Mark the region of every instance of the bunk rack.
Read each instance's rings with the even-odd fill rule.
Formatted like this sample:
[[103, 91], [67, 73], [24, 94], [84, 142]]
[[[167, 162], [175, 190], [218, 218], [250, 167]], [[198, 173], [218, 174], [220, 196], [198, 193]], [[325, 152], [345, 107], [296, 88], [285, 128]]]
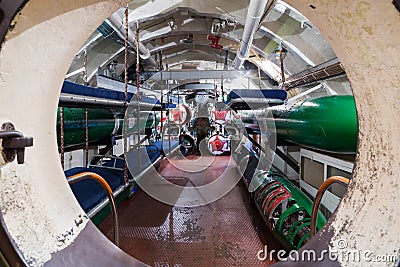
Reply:
[[[108, 89], [101, 88], [97, 88], [75, 83], [65, 80], [63, 84], [60, 96], [59, 102], [59, 106], [66, 107], [91, 107], [114, 108], [123, 108], [125, 104], [125, 93], [120, 91]], [[159, 100], [152, 96], [141, 96], [141, 101], [138, 103], [143, 107], [149, 108], [152, 110], [161, 110], [162, 108], [161, 104]], [[134, 98], [135, 94], [128, 91], [126, 101], [130, 101]], [[165, 107], [169, 107], [166, 104]]]
[[[82, 173], [91, 172], [102, 176], [109, 185], [117, 202], [136, 192], [136, 186], [135, 181], [141, 177], [152, 168], [157, 166], [164, 156], [177, 150], [179, 146], [179, 141], [164, 142], [159, 140], [150, 140], [147, 135], [158, 122], [154, 112], [175, 108], [176, 104], [170, 102], [162, 103], [153, 95], [141, 95], [137, 98], [134, 93], [101, 88], [97, 88], [79, 84], [68, 81], [64, 81], [60, 96], [58, 116], [59, 142], [63, 148], [75, 145], [84, 145], [84, 131], [88, 138], [87, 142], [93, 142], [102, 138], [116, 136], [123, 137], [123, 117], [127, 108], [137, 109], [136, 131], [132, 135], [138, 135], [138, 141], [143, 133], [147, 136], [126, 152], [126, 162], [123, 154], [119, 156], [109, 155], [96, 155], [88, 162], [86, 167], [76, 167], [65, 171], [66, 178]], [[105, 192], [99, 184], [89, 178], [70, 185], [74, 194], [82, 208], [95, 223], [101, 222], [107, 213], [106, 208], [109, 202]], [[131, 173], [128, 172], [128, 178], [125, 177], [127, 165], [141, 167], [137, 168], [130, 168]], [[138, 130], [143, 127], [145, 132]], [[141, 127], [139, 121], [143, 121]], [[129, 100], [133, 103], [128, 105]], [[97, 141], [96, 144], [102, 144]]]
[[[68, 178], [81, 173], [89, 172], [97, 174], [104, 178], [112, 190], [115, 198], [119, 196], [129, 185], [124, 182], [124, 161], [123, 157], [110, 156], [96, 155], [90, 162], [97, 162], [94, 164], [90, 164], [86, 167], [76, 167], [65, 171], [65, 176]], [[84, 180], [70, 185], [71, 189], [82, 208], [87, 214], [88, 218], [93, 218], [108, 205], [109, 201], [105, 192], [99, 183], [93, 180]], [[100, 222], [105, 215], [101, 215], [95, 221]]]
[[[174, 142], [168, 141], [168, 151], [165, 150], [164, 141], [165, 136], [163, 130], [163, 111], [177, 106], [168, 98], [167, 103], [163, 103], [163, 96], [161, 91], [161, 103], [156, 96], [148, 91], [149, 95], [145, 95], [141, 92], [140, 77], [140, 58], [138, 52], [136, 60], [136, 85], [128, 91], [128, 47], [133, 45], [128, 42], [128, 8], [125, 8], [125, 37], [124, 82], [114, 80], [107, 77], [101, 77], [104, 81], [115, 84], [110, 88], [96, 88], [88, 86], [87, 73], [87, 54], [85, 50], [83, 85], [64, 80], [59, 100], [58, 124], [60, 149], [62, 166], [64, 167], [65, 140], [72, 144], [82, 145], [82, 137], [85, 136], [86, 167], [78, 167], [65, 171], [66, 178], [89, 172], [104, 177], [104, 182], [112, 192], [113, 197], [121, 201], [135, 192], [137, 180], [160, 161], [162, 157], [173, 152], [179, 148], [179, 141]], [[110, 196], [106, 197], [104, 190], [91, 179], [82, 179], [78, 182], [71, 184], [71, 188], [81, 206], [92, 220], [96, 223], [100, 223], [108, 213], [107, 206], [110, 201]], [[120, 156], [99, 155], [94, 157], [90, 162], [88, 158], [89, 142], [99, 138], [104, 139], [111, 138], [103, 152], [109, 153], [115, 142], [115, 136], [122, 137], [124, 153]], [[139, 42], [139, 28], [137, 24], [136, 35], [136, 50], [138, 50]], [[161, 121], [162, 137], [157, 134], [157, 125]], [[156, 111], [161, 111], [161, 119], [157, 121]], [[65, 114], [70, 115], [66, 120]], [[170, 132], [167, 139], [171, 137]]]
[[[76, 167], [65, 171], [66, 178], [85, 172], [93, 172], [103, 177], [109, 185], [113, 192], [114, 197], [118, 197], [122, 192], [127, 192], [126, 197], [133, 194], [136, 190], [136, 186], [134, 182], [141, 178], [150, 170], [157, 167], [158, 164], [168, 152], [164, 150], [161, 141], [157, 141], [147, 145], [140, 145], [140, 149], [132, 149], [127, 152], [126, 156], [126, 160], [130, 166], [137, 166], [140, 156], [140, 169], [131, 168], [129, 175], [129, 183], [126, 183], [124, 176], [124, 166], [125, 162], [124, 155], [118, 156], [113, 156], [97, 155], [93, 157], [87, 167]], [[83, 180], [78, 183], [72, 184], [71, 188], [74, 194], [82, 208], [87, 214], [89, 218], [99, 217], [94, 219], [95, 222], [99, 222], [104, 218], [100, 212], [108, 205], [109, 201], [104, 191], [99, 184], [92, 180]], [[169, 153], [172, 153], [179, 148], [179, 141], [172, 141]]]
[[129, 166], [138, 166], [138, 168], [130, 168], [131, 174], [135, 178], [135, 182], [142, 177], [150, 170], [152, 166], [156, 166], [159, 162], [165, 155], [174, 153], [178, 149], [179, 145], [179, 140], [173, 140], [170, 142], [164, 142], [160, 141], [152, 142], [151, 144], [142, 146], [138, 149], [132, 149], [127, 152], [126, 157]]

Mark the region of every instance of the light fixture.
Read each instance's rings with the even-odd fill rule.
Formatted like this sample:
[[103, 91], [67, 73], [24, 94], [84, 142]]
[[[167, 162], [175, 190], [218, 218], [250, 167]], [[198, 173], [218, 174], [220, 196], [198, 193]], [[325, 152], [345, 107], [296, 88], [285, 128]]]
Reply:
[[181, 40], [180, 39], [180, 43], [188, 44], [192, 44], [193, 42], [193, 34], [188, 34], [187, 37]]
[[118, 64], [116, 60], [114, 60], [108, 64], [108, 68], [110, 72], [111, 76], [111, 77], [116, 78], [117, 73], [116, 72], [117, 64]]
[[168, 25], [170, 28], [172, 33], [176, 28], [177, 30], [177, 24], [176, 26], [175, 20], [171, 19], [173, 20], [168, 21]]
[[212, 22], [211, 30], [211, 34], [215, 35], [218, 34], [219, 34], [220, 29], [224, 29], [225, 28], [225, 24], [226, 22], [222, 20], [218, 19], [214, 19]]
[[274, 50], [274, 53], [277, 60], [285, 59], [286, 56], [288, 51], [287, 50], [284, 46], [280, 45]]

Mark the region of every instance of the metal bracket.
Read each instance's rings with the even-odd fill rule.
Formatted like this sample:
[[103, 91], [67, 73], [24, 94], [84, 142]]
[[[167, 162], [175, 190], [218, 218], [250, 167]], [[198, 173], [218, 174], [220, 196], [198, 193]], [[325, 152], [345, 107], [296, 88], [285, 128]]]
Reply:
[[15, 130], [14, 124], [7, 122], [2, 125], [0, 132], [0, 139], [2, 139], [2, 145], [3, 149], [2, 153], [5, 161], [7, 162], [11, 162], [17, 157], [18, 164], [23, 164], [24, 162], [25, 148], [28, 147], [33, 146], [33, 137], [26, 137], [20, 132]]

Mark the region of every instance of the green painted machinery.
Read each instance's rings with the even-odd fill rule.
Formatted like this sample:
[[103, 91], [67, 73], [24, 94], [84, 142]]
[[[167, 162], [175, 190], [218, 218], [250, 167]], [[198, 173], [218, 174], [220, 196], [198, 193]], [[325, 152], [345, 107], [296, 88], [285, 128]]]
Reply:
[[[122, 133], [122, 122], [117, 114], [110, 110], [106, 109], [88, 108], [88, 115], [89, 143], [109, 138], [113, 135]], [[85, 113], [85, 108], [64, 108], [64, 143], [65, 147], [85, 144], [85, 128], [86, 124]], [[58, 107], [57, 116], [57, 141], [60, 146], [60, 109]]]
[[[277, 239], [289, 250], [298, 249], [306, 243], [310, 238], [310, 227], [313, 202], [302, 192], [288, 180], [281, 175], [273, 172], [265, 173], [259, 173], [263, 176], [257, 178], [263, 182], [254, 193], [253, 197], [269, 228]], [[320, 211], [316, 225], [318, 230], [322, 228], [327, 221]]]
[[353, 96], [347, 95], [339, 95], [335, 96], [329, 96], [307, 100], [291, 106], [278, 106], [267, 109], [272, 112], [274, 119], [277, 139], [291, 142], [300, 145], [324, 151], [338, 153], [353, 153], [356, 151], [358, 130], [357, 118], [355, 104]]
[[[251, 153], [246, 156], [247, 153], [239, 152], [239, 154], [233, 153], [234, 158], [238, 164], [238, 168], [242, 170], [244, 182], [250, 188], [251, 184], [256, 184], [256, 190], [250, 194], [267, 226], [278, 241], [288, 250], [296, 250], [303, 246], [310, 239], [311, 219], [313, 204], [312, 200], [281, 173], [276, 171], [266, 171], [258, 167], [260, 162], [259, 154], [255, 151], [251, 149]], [[318, 210], [318, 217], [316, 223], [316, 231], [320, 230], [326, 223], [326, 219], [322, 213]], [[244, 158], [249, 158], [245, 166], [241, 166]]]
[[[89, 143], [104, 140], [110, 140], [111, 136], [116, 135], [114, 136], [122, 135], [123, 119], [124, 114], [120, 110], [114, 111], [116, 110], [93, 108], [88, 108], [88, 121]], [[85, 135], [86, 121], [85, 108], [68, 108], [64, 107], [64, 146], [66, 147], [86, 144], [85, 143]], [[141, 112], [141, 129], [149, 129], [160, 122], [159, 116], [155, 116], [153, 112]], [[61, 141], [60, 128], [60, 108], [58, 108], [57, 115], [57, 139], [59, 146]], [[133, 134], [137, 129], [136, 121], [134, 121], [131, 130]]]

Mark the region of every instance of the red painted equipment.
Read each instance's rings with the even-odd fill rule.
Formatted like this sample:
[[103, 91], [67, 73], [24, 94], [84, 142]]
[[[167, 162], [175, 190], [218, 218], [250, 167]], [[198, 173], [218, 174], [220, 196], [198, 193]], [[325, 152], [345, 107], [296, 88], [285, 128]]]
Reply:
[[217, 49], [222, 49], [223, 47], [223, 46], [219, 44], [220, 38], [219, 36], [209, 35], [208, 38], [212, 43], [208, 45], [211, 47]]

